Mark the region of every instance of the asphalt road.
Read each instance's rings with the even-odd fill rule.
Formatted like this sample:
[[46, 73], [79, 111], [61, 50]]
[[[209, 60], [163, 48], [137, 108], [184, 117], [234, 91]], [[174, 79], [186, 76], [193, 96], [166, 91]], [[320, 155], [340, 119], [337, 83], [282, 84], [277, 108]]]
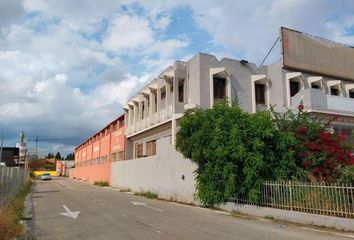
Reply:
[[[254, 240], [301, 239], [321, 240], [332, 239], [351, 239], [338, 233], [336, 235], [316, 229], [311, 230], [304, 227], [291, 224], [275, 222], [267, 219], [258, 219], [232, 216], [226, 213], [197, 207], [189, 206], [158, 200], [152, 200], [127, 193], [123, 193], [113, 189], [94, 186], [80, 181], [66, 178], [55, 178], [49, 181], [35, 181], [33, 188], [34, 218], [34, 232], [36, 239], [119, 239], [129, 240], [134, 239], [146, 240], [151, 239], [172, 240], [191, 239], [195, 240], [224, 239], [250, 239]], [[80, 212], [75, 220], [75, 211]], [[66, 217], [59, 213], [66, 213]], [[345, 232], [343, 235], [350, 235]], [[66, 211], [63, 205], [68, 209]]]

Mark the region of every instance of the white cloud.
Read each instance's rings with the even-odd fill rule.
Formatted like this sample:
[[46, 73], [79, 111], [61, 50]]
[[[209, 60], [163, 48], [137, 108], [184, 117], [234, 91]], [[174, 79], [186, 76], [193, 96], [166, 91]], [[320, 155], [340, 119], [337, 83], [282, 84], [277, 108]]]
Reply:
[[[224, 48], [238, 57], [243, 57], [255, 62], [259, 63], [266, 54], [279, 34], [279, 29], [282, 25], [302, 31], [334, 40], [338, 40], [347, 42], [351, 40], [353, 43], [353, 38], [344, 36], [346, 24], [350, 27], [354, 26], [347, 18], [352, 15], [354, 9], [354, 5], [353, 1], [341, 1], [341, 5], [329, 0], [316, 0], [312, 1], [300, 0], [269, 0], [263, 1], [249, 0], [248, 2], [227, 0], [222, 3], [211, 1], [206, 2], [197, 0], [190, 3], [197, 24], [208, 32], [212, 38], [214, 43]], [[276, 54], [271, 55], [269, 63], [274, 61], [280, 57], [279, 44], [276, 50]]]
[[140, 17], [134, 16], [122, 15], [124, 16], [118, 16], [113, 19], [107, 30], [107, 33], [103, 41], [103, 46], [108, 50], [120, 51], [125, 50], [135, 49], [150, 44], [153, 40], [153, 33], [149, 26], [149, 22], [145, 19]]
[[[119, 1], [109, 0], [98, 2], [94, 0], [70, 1], [48, 0], [25, 0], [23, 5], [19, 0], [0, 1], [0, 47], [0, 129], [14, 139], [22, 129], [26, 131], [28, 136], [55, 137], [78, 137], [83, 139], [99, 129], [122, 112], [121, 105], [150, 79], [182, 55], [191, 56], [196, 53], [187, 48], [199, 41], [190, 32], [178, 33], [186, 38], [165, 35], [174, 31], [171, 27], [175, 21], [181, 21], [185, 19], [173, 19], [173, 11], [179, 7], [190, 8], [198, 28], [207, 32], [212, 40], [207, 48], [212, 50], [215, 45], [218, 57], [223, 56], [245, 58], [259, 63], [278, 35], [279, 27], [283, 25], [341, 42], [353, 44], [353, 34], [348, 34], [348, 29], [354, 29], [354, 1], [344, 1], [340, 5], [328, 0], [320, 1], [290, 0], [240, 1], [226, 0], [221, 2], [196, 0], [190, 1], [128, 0]], [[73, 143], [65, 143], [63, 149], [68, 149]], [[272, 55], [272, 61], [279, 57], [279, 55]], [[195, 22], [181, 22], [187, 25]]]
[[171, 22], [170, 16], [165, 15], [160, 17], [154, 22], [154, 27], [159, 30], [164, 30], [168, 27]]
[[0, 38], [10, 24], [17, 21], [21, 16], [22, 15], [24, 10], [22, 2], [22, 0], [13, 0], [9, 1], [0, 1]]

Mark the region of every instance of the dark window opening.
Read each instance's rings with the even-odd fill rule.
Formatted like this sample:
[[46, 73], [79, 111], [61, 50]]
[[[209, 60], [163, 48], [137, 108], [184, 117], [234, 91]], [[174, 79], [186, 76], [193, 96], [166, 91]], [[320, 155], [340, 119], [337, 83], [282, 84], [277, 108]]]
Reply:
[[316, 89], [320, 89], [320, 86], [312, 83], [311, 86], [311, 88]]
[[259, 104], [265, 104], [265, 85], [263, 84], [255, 84], [255, 94], [256, 102], [257, 106]]
[[222, 78], [215, 77], [213, 78], [214, 96], [214, 100], [218, 100], [223, 99], [226, 95], [226, 79]]
[[154, 103], [155, 101], [154, 108], [154, 112], [157, 112], [157, 94], [155, 94], [154, 97]]
[[350, 98], [354, 98], [354, 91], [349, 91], [349, 96]]
[[180, 81], [179, 80], [178, 87], [178, 98], [179, 102], [184, 102], [184, 79]]
[[291, 81], [290, 82], [290, 96], [292, 97], [298, 93], [300, 89], [300, 84], [299, 82]]
[[119, 127], [121, 127], [119, 128], [124, 127], [124, 119], [123, 119], [121, 120], [120, 121]]
[[165, 88], [163, 89], [161, 89], [161, 100], [165, 99], [166, 95], [166, 92]]
[[142, 112], [141, 119], [144, 119], [145, 105], [144, 101], [143, 103], [142, 101]]
[[339, 90], [335, 88], [331, 88], [331, 95], [338, 96], [339, 94]]
[[170, 92], [173, 92], [173, 88], [174, 89], [172, 84], [170, 87]]

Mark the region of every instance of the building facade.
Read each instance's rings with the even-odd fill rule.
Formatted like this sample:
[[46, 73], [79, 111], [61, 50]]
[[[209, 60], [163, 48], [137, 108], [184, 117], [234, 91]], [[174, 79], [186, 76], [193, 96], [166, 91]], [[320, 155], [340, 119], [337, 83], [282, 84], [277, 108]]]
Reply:
[[254, 64], [244, 60], [237, 60], [225, 58], [219, 60], [213, 55], [200, 53], [185, 62], [177, 61], [162, 72], [128, 101], [124, 107], [126, 123], [127, 149], [127, 159], [134, 159], [154, 155], [156, 151], [156, 140], [165, 137], [171, 137], [171, 144], [175, 143], [175, 135], [178, 128], [178, 123], [185, 110], [191, 108], [211, 108], [216, 101], [225, 97], [233, 101], [237, 100], [243, 110], [250, 112], [262, 111], [268, 109], [272, 106], [277, 112], [284, 112], [290, 109], [295, 111], [302, 100], [306, 111], [312, 113], [320, 113], [326, 117], [339, 116], [334, 122], [335, 130], [345, 132], [348, 137], [348, 142], [354, 143], [353, 137], [351, 133], [354, 128], [354, 76], [352, 69], [354, 65], [354, 48], [289, 29], [281, 28], [280, 35], [282, 54], [281, 59], [273, 64], [259, 68]]
[[98, 132], [78, 146], [75, 150], [75, 168], [70, 169], [70, 177], [72, 178], [81, 179], [93, 183], [96, 181], [104, 181], [111, 182], [111, 163], [117, 161], [121, 161], [126, 159], [125, 152], [125, 138], [124, 115], [122, 115], [110, 123]]
[[354, 128], [354, 48], [289, 29], [281, 28], [280, 33], [281, 50], [282, 54], [279, 60], [272, 64], [260, 67], [245, 60], [238, 60], [226, 58], [219, 60], [214, 55], [199, 53], [187, 61], [177, 61], [163, 71], [126, 102], [124, 106], [126, 145], [126, 161], [113, 163], [111, 174], [113, 187], [128, 188], [134, 191], [153, 191], [163, 198], [186, 202], [194, 202], [194, 172], [197, 168], [196, 164], [185, 158], [174, 149], [175, 137], [178, 130], [180, 119], [186, 109], [200, 108], [204, 109], [212, 107], [215, 102], [225, 97], [232, 101], [237, 101], [243, 110], [251, 113], [266, 110], [272, 107], [278, 112], [297, 111], [298, 106], [302, 102], [306, 111], [313, 115], [319, 113], [325, 118], [330, 119], [337, 116], [333, 123], [334, 131], [341, 131], [346, 133], [348, 143], [354, 144], [352, 132]]

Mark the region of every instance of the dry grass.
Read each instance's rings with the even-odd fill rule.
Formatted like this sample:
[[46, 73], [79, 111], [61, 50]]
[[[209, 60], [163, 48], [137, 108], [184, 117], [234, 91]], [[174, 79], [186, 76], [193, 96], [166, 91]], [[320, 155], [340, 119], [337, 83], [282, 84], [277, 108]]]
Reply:
[[143, 192], [138, 192], [134, 193], [134, 195], [148, 197], [146, 198], [155, 199], [158, 197], [158, 194], [151, 191], [141, 191]]
[[9, 205], [0, 209], [0, 240], [20, 239], [24, 239], [24, 234], [21, 223], [20, 223], [24, 209], [24, 204], [25, 198], [31, 187], [31, 181], [29, 180], [23, 187], [22, 189], [15, 197], [10, 203]]
[[108, 181], [95, 181], [94, 184], [95, 185], [103, 187], [108, 186], [109, 186], [109, 185]]

